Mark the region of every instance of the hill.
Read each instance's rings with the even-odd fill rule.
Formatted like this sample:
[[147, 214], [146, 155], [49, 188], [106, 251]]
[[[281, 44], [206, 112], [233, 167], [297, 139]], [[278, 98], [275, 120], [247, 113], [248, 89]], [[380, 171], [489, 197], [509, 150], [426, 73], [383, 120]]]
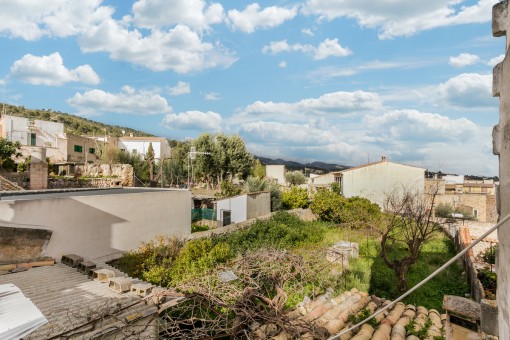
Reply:
[[22, 106], [17, 106], [5, 104], [5, 111], [7, 115], [22, 117], [47, 121], [59, 122], [64, 124], [64, 132], [79, 135], [104, 135], [106, 133], [111, 136], [123, 136], [123, 130], [126, 135], [133, 134], [133, 136], [154, 136], [145, 132], [125, 127], [114, 125], [110, 125], [98, 122], [81, 117], [48, 109], [28, 109]]
[[334, 171], [339, 171], [344, 170], [350, 168], [350, 167], [342, 165], [327, 163], [316, 161], [309, 163], [305, 163], [305, 164], [293, 161], [288, 161], [281, 159], [274, 159], [263, 157], [257, 156], [253, 156], [257, 159], [264, 165], [285, 165], [287, 169], [292, 170], [304, 170], [305, 168], [310, 172], [319, 174]]

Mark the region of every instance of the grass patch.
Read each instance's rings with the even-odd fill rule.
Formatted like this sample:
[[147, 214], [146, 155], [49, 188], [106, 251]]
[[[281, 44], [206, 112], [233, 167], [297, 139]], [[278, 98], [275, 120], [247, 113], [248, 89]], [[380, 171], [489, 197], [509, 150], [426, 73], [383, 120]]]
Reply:
[[[394, 299], [399, 296], [396, 286], [396, 278], [394, 272], [386, 266], [380, 256], [380, 243], [375, 239], [369, 239], [368, 246], [366, 240], [360, 242], [360, 259], [352, 260], [349, 269], [345, 276], [345, 288], [349, 289], [353, 287], [367, 291], [371, 294], [390, 299]], [[469, 293], [469, 289], [462, 273], [462, 268], [458, 263], [454, 263], [418, 290], [406, 298], [403, 302], [436, 309], [442, 312], [442, 301], [445, 294], [464, 296], [465, 293]], [[439, 234], [424, 246], [418, 262], [411, 266], [408, 275], [408, 284], [409, 288], [413, 287], [456, 254], [451, 241], [444, 234]]]

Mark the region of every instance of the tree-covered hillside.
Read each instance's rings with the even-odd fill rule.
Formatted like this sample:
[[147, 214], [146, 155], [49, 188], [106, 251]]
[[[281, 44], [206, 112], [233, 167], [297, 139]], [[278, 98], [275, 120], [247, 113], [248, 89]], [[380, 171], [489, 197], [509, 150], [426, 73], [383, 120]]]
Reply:
[[115, 125], [110, 125], [90, 120], [85, 118], [47, 109], [28, 109], [22, 106], [17, 106], [5, 104], [5, 113], [9, 115], [49, 121], [59, 122], [64, 124], [65, 132], [80, 135], [104, 135], [106, 130], [106, 134], [113, 136], [123, 136], [122, 132], [124, 129], [125, 135], [133, 134], [133, 136], [154, 136], [152, 135], [141, 131]]

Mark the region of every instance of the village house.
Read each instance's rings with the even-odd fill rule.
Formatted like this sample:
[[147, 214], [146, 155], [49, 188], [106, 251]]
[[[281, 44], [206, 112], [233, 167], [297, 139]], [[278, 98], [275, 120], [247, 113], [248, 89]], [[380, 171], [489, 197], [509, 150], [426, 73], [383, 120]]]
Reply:
[[266, 176], [267, 178], [275, 180], [279, 185], [285, 185], [286, 183], [285, 176], [286, 172], [286, 168], [285, 165], [266, 165]]
[[415, 191], [419, 194], [424, 194], [424, 174], [426, 169], [388, 161], [384, 156], [380, 161], [366, 164], [341, 171], [329, 173], [311, 178], [310, 183], [313, 191], [320, 187], [330, 187], [332, 183], [337, 183], [340, 185], [342, 194], [346, 197], [350, 197], [357, 196], [366, 198], [382, 207], [383, 207], [386, 196], [396, 190], [406, 189]]

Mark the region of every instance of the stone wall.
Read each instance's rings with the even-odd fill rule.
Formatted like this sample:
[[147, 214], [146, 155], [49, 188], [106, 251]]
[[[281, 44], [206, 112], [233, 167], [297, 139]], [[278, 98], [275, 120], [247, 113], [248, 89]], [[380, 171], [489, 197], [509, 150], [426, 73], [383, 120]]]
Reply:
[[55, 189], [78, 188], [101, 188], [122, 187], [120, 178], [73, 178], [48, 178], [48, 189]]
[[25, 189], [30, 189], [30, 176], [28, 171], [24, 172], [1, 172], [0, 175], [1, 176], [12, 182]]
[[[509, 4], [507, 0], [497, 3], [493, 8], [492, 32], [495, 37], [506, 37], [505, 45], [505, 56], [503, 61], [495, 66], [493, 73], [493, 95], [500, 98], [499, 123], [493, 128], [493, 153], [499, 156], [499, 175], [500, 183], [497, 189], [497, 196], [500, 220], [510, 214], [510, 91], [510, 58], [508, 46], [510, 42], [507, 31], [510, 29]], [[498, 288], [497, 292], [499, 333], [502, 340], [510, 339], [510, 219], [499, 227], [498, 234], [499, 244], [497, 258], [497, 264]]]
[[36, 261], [46, 256], [47, 247], [52, 234], [52, 230], [25, 228], [20, 228], [2, 225], [0, 223], [0, 264], [9, 264]]
[[107, 164], [101, 164], [89, 163], [91, 164], [77, 165], [75, 170], [80, 176], [87, 177], [115, 177], [121, 181], [121, 186], [134, 186], [134, 174], [133, 167], [129, 164], [115, 164], [111, 165]]

